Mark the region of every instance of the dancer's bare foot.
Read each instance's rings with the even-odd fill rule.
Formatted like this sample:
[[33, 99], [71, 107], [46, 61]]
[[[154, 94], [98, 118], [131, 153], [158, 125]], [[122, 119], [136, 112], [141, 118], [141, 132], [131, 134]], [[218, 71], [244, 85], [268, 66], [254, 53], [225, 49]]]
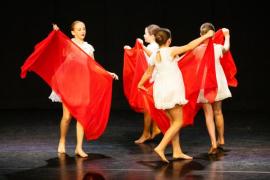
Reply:
[[169, 163], [169, 162], [166, 158], [163, 151], [160, 150], [156, 148], [155, 147], [154, 151], [161, 159], [163, 162]]
[[156, 128], [157, 129], [153, 130], [151, 137], [151, 139], [153, 139], [158, 135], [161, 133], [160, 129]]
[[218, 138], [217, 143], [218, 146], [224, 146], [225, 143], [224, 138]]
[[88, 153], [87, 155], [82, 149], [76, 149], [75, 151], [75, 155], [77, 155], [83, 158], [84, 158], [88, 157]]
[[222, 144], [218, 143], [217, 145], [217, 149], [222, 150], [220, 151], [224, 151], [224, 145], [226, 144]]
[[208, 152], [208, 154], [213, 155], [218, 153], [218, 151], [217, 147], [211, 147]]
[[65, 144], [60, 142], [59, 141], [58, 149], [58, 153], [65, 153], [66, 152], [65, 148]]
[[145, 136], [143, 134], [140, 138], [134, 141], [135, 144], [139, 144], [143, 143], [148, 140], [151, 140], [151, 136], [149, 135]]
[[181, 154], [173, 155], [173, 159], [175, 160], [182, 159], [187, 160], [191, 160], [194, 158], [183, 153], [179, 153]]

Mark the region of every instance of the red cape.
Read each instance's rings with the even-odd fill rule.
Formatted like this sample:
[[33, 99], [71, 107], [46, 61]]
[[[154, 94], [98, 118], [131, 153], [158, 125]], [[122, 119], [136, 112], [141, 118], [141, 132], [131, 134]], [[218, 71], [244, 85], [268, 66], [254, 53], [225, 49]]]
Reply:
[[217, 85], [215, 71], [214, 56], [213, 43], [210, 38], [207, 45], [201, 45], [190, 51], [184, 54], [184, 55], [179, 62], [178, 65], [182, 73], [183, 78], [185, 86], [186, 100], [187, 98], [188, 102], [183, 108], [183, 117], [185, 125], [192, 125], [194, 121], [194, 118], [199, 109], [200, 109], [201, 105], [197, 103], [197, 99], [201, 88], [205, 90], [204, 94], [208, 101], [213, 102], [216, 96], [217, 90]]
[[104, 69], [93, 59], [74, 43], [64, 34], [60, 31], [52, 31], [45, 39], [36, 45], [34, 51], [26, 60], [21, 69], [21, 78], [25, 78], [28, 71], [32, 71], [39, 75], [61, 98], [63, 103], [65, 104], [73, 116], [81, 123], [84, 128], [86, 139], [90, 140], [99, 138], [103, 133], [107, 125], [110, 112], [112, 89], [112, 78], [105, 69]]
[[123, 76], [123, 83], [124, 93], [128, 100], [129, 104], [132, 108], [134, 110], [137, 112], [144, 112], [145, 110], [145, 106], [142, 94], [137, 88], [138, 83], [144, 72], [147, 68], [148, 65], [143, 51], [142, 46], [137, 40], [135, 46], [131, 49], [125, 49], [124, 51], [124, 55]]
[[[186, 97], [188, 101], [187, 105], [183, 106], [183, 127], [188, 125], [192, 125], [194, 118], [200, 107], [197, 103], [197, 99], [200, 89], [204, 83], [206, 97], [211, 101], [213, 101], [215, 97], [217, 86], [215, 76], [213, 44], [210, 39], [208, 46], [204, 48], [198, 48], [185, 54], [179, 62], [179, 68], [181, 69], [185, 85]], [[152, 86], [148, 81], [145, 86], [148, 87], [148, 93], [137, 90], [137, 86], [139, 81], [147, 68], [148, 65], [140, 43], [136, 42], [135, 46], [129, 50], [125, 50], [124, 55], [124, 65], [123, 70], [124, 84], [124, 91], [128, 101], [132, 109], [138, 112], [142, 112], [144, 110], [150, 113], [152, 119], [156, 121], [159, 127], [163, 133], [167, 130], [170, 124], [168, 119], [165, 113], [165, 111], [156, 109], [154, 105], [153, 95], [152, 90]], [[211, 80], [210, 83], [207, 81]]]
[[[236, 76], [237, 70], [234, 60], [230, 51], [227, 51], [227, 52], [223, 54], [223, 56], [220, 61], [223, 69], [229, 86], [236, 87], [238, 84], [238, 82], [235, 76]], [[217, 44], [221, 44], [223, 45], [225, 40], [224, 37], [222, 30], [220, 28], [215, 34], [214, 39], [213, 37], [213, 42]]]
[[[188, 104], [183, 106], [183, 127], [194, 124], [194, 118], [202, 105], [196, 102], [201, 88], [204, 89], [204, 97], [210, 102], [214, 102], [217, 92], [217, 84], [215, 68], [214, 50], [213, 43], [224, 44], [224, 37], [222, 31], [218, 30], [213, 39], [209, 39], [208, 46], [202, 45], [184, 54], [178, 64], [182, 74], [185, 86], [186, 99], [188, 100]], [[152, 86], [148, 81], [145, 86], [148, 87], [148, 93], [140, 91], [137, 88], [138, 83], [148, 66], [141, 44], [137, 41], [135, 45], [130, 51], [126, 49], [124, 53], [124, 59], [123, 76], [124, 80], [123, 85], [125, 95], [132, 109], [138, 112], [146, 111], [151, 114], [152, 119], [156, 121], [160, 129], [161, 129], [164, 134], [170, 125], [169, 120], [163, 110], [159, 110], [155, 108], [154, 104]], [[236, 67], [230, 52], [226, 52], [222, 58], [221, 63], [224, 69], [228, 82], [229, 86], [237, 86], [237, 80], [235, 79], [236, 71]]]
[[148, 66], [148, 64], [141, 44], [137, 40], [135, 46], [131, 49], [125, 49], [124, 54], [123, 78], [123, 85], [124, 93], [128, 101], [130, 106], [134, 111], [139, 112], [148, 112], [153, 120], [157, 122], [157, 124], [162, 132], [165, 133], [168, 128], [169, 128], [170, 124], [169, 120], [166, 115], [164, 111], [156, 109], [154, 105], [152, 94], [152, 85], [149, 81], [144, 85], [149, 88], [147, 93], [138, 89], [137, 87], [138, 83], [143, 75]]
[[[213, 45], [214, 43], [224, 45], [224, 36], [222, 30], [220, 29], [214, 35], [213, 39], [209, 39], [208, 46], [202, 45], [197, 47], [191, 51], [186, 53], [181, 59], [178, 64], [183, 76], [185, 87], [186, 97], [189, 101], [187, 105], [183, 106], [183, 115], [184, 123], [188, 125], [193, 124], [194, 118], [196, 114], [201, 107], [201, 104], [197, 104], [197, 100], [200, 89], [204, 89], [204, 96], [210, 103], [214, 102], [217, 94], [217, 84], [215, 67], [214, 50]], [[226, 77], [229, 86], [236, 87], [238, 83], [235, 77], [237, 71], [236, 66], [233, 59], [230, 50], [224, 54], [220, 61]]]

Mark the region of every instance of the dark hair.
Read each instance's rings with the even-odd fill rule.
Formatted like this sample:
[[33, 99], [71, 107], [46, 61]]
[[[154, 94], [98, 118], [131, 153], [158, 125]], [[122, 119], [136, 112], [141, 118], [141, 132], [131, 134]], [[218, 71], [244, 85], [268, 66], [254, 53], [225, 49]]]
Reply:
[[208, 22], [204, 23], [203, 23], [200, 28], [200, 34], [202, 35], [206, 34], [209, 30], [211, 30], [215, 31], [215, 28], [213, 24]]
[[157, 31], [160, 27], [158, 25], [154, 24], [151, 24], [146, 27], [146, 28], [148, 31], [150, 35], [155, 35]]
[[79, 20], [75, 20], [77, 21], [72, 22], [71, 27], [71, 31], [75, 30], [74, 29], [74, 26], [78, 23], [83, 23], [83, 24], [85, 23]]
[[159, 45], [160, 46], [166, 43], [169, 38], [170, 40], [171, 36], [171, 31], [169, 29], [165, 28], [159, 28], [156, 33], [155, 36], [156, 41]]

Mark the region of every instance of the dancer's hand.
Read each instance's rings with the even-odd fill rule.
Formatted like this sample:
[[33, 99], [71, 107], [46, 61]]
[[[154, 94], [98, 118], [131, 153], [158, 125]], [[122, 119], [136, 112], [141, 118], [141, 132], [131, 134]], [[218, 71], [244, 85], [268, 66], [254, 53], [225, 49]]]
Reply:
[[143, 45], [143, 40], [139, 38], [137, 38], [137, 41], [141, 44]]
[[213, 36], [214, 36], [215, 32], [213, 30], [209, 30], [206, 34], [207, 37], [209, 38]]
[[139, 90], [143, 90], [147, 92], [148, 91], [144, 86], [139, 83], [137, 87]]
[[53, 26], [53, 30], [57, 30], [55, 31], [59, 30], [59, 26], [58, 28], [57, 24], [52, 24]]
[[118, 75], [114, 73], [110, 72], [108, 73], [114, 78], [112, 79], [118, 80]]
[[131, 47], [127, 45], [126, 46], [125, 44], [124, 49], [131, 49]]
[[229, 36], [230, 34], [229, 33], [229, 29], [225, 28], [222, 28], [222, 33], [223, 31], [224, 36]]

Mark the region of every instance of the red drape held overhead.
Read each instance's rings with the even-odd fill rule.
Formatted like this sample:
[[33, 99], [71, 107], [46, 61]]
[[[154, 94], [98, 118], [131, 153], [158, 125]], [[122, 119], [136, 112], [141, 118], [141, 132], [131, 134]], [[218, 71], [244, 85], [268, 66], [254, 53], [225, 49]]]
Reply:
[[148, 89], [148, 93], [138, 89], [137, 86], [140, 80], [147, 68], [148, 64], [141, 44], [136, 40], [135, 46], [131, 49], [125, 49], [124, 54], [123, 78], [123, 87], [125, 95], [128, 101], [130, 106], [134, 111], [142, 113], [144, 112], [148, 112], [153, 120], [157, 122], [157, 124], [162, 132], [165, 133], [168, 128], [170, 127], [169, 120], [164, 111], [156, 109], [154, 105], [153, 97], [152, 92], [152, 84], [149, 82], [145, 83], [145, 85]]
[[[213, 44], [211, 40], [210, 40], [207, 46], [197, 48], [192, 51], [188, 52], [183, 56], [179, 62], [179, 67], [182, 72], [183, 77], [185, 85], [186, 97], [189, 101], [187, 105], [183, 106], [183, 126], [192, 125], [195, 116], [200, 106], [197, 102], [199, 91], [204, 81], [211, 80], [211, 83], [205, 83], [204, 85], [206, 97], [212, 102], [215, 96], [217, 85], [215, 77], [214, 59]], [[169, 120], [166, 115], [165, 111], [156, 109], [154, 105], [152, 84], [148, 82], [145, 86], [148, 88], [148, 92], [141, 91], [137, 89], [137, 86], [139, 81], [146, 70], [148, 65], [140, 43], [136, 42], [135, 46], [131, 49], [125, 49], [124, 60], [123, 74], [124, 78], [124, 91], [130, 105], [132, 109], [138, 112], [143, 112], [144, 110], [150, 113], [152, 119], [156, 121], [160, 129], [164, 132], [168, 129], [169, 125]]]
[[210, 38], [207, 44], [203, 44], [188, 52], [184, 54], [178, 64], [179, 67], [182, 73], [183, 78], [185, 87], [186, 98], [188, 102], [183, 108], [183, 112], [184, 126], [188, 125], [192, 125], [194, 122], [194, 118], [199, 109], [200, 109], [201, 105], [197, 103], [197, 99], [200, 91], [200, 89], [204, 89], [204, 94], [208, 101], [213, 102], [215, 98], [217, 91], [217, 85], [215, 71], [214, 56], [213, 43]]
[[[230, 51], [230, 50], [223, 54], [223, 56], [220, 61], [223, 69], [226, 76], [227, 81], [229, 86], [236, 87], [237, 87], [238, 83], [237, 78], [236, 80], [237, 69], [234, 60]], [[213, 40], [214, 43], [223, 45], [225, 40], [224, 37], [222, 30], [223, 29], [221, 29], [216, 32], [214, 37]]]
[[57, 31], [53, 31], [42, 41], [36, 45], [34, 51], [26, 60], [21, 68], [21, 78], [25, 78], [28, 71], [32, 71], [39, 75], [61, 98], [63, 103], [65, 104], [71, 113], [83, 126], [87, 140], [91, 140], [99, 138], [102, 135], [106, 128], [110, 112], [112, 91], [112, 76], [94, 60], [64, 34], [59, 30]]

